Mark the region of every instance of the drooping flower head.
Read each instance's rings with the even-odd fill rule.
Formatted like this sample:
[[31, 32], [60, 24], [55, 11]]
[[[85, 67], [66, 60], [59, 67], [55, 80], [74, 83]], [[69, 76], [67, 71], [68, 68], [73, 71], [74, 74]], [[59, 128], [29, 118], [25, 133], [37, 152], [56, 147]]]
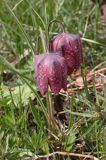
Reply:
[[35, 56], [35, 77], [37, 85], [39, 90], [42, 95], [42, 96], [47, 92], [48, 88], [49, 85], [50, 87], [52, 92], [56, 94], [62, 89], [67, 90], [67, 65], [65, 60], [59, 52], [54, 52], [56, 53], [47, 53]]
[[81, 40], [79, 35], [76, 35], [68, 33], [61, 33], [59, 34], [52, 39], [50, 43], [50, 51], [54, 52], [59, 51], [61, 51], [63, 56], [65, 59], [67, 64], [68, 70], [68, 74], [71, 74], [74, 70], [78, 69], [80, 65], [83, 61], [83, 54]]

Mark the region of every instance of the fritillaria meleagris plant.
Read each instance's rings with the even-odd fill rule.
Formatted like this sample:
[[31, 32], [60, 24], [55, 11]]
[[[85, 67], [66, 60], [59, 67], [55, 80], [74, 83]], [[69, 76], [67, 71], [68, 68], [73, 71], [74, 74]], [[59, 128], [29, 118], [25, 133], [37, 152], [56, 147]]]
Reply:
[[[62, 89], [66, 91], [67, 89], [67, 76], [71, 74], [73, 71], [78, 69], [83, 61], [83, 55], [81, 39], [79, 35], [69, 34], [71, 33], [66, 32], [62, 32], [53, 37], [51, 41], [50, 42], [49, 52], [44, 54], [36, 55], [35, 60], [35, 77], [37, 86], [42, 96], [43, 96], [47, 93], [51, 93], [47, 91], [49, 87], [54, 94], [58, 94], [60, 91]], [[49, 102], [48, 111], [48, 121], [49, 129], [54, 127], [53, 112], [52, 102], [50, 100]], [[50, 26], [55, 20], [53, 22], [52, 20], [50, 24], [48, 27], [48, 32], [50, 27]], [[47, 96], [49, 101], [51, 96]], [[56, 23], [57, 22], [61, 23], [61, 22], [56, 20]]]
[[59, 93], [61, 89], [67, 90], [67, 66], [66, 62], [64, 58], [59, 51], [54, 53], [48, 53], [37, 55], [35, 57], [35, 77], [38, 88], [42, 96], [43, 96], [47, 93], [48, 111], [48, 126], [50, 130], [54, 130], [52, 129], [56, 128], [56, 125], [54, 117], [54, 109], [52, 104], [52, 100], [49, 88], [51, 89], [51, 90], [54, 94], [58, 94]]

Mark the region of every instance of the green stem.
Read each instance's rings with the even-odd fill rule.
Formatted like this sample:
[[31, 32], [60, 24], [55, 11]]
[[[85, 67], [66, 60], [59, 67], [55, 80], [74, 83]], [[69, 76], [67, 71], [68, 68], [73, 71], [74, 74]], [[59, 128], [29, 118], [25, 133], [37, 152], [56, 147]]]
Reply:
[[74, 101], [74, 99], [73, 94], [70, 101], [70, 112], [71, 110], [70, 115], [70, 120], [69, 129], [71, 129], [73, 125], [73, 116], [71, 112], [73, 111]]
[[104, 127], [104, 159], [106, 160], [106, 124]]
[[52, 100], [52, 96], [50, 90], [49, 90], [47, 94], [47, 100], [48, 114], [48, 128], [51, 132], [52, 131], [54, 130], [56, 126], [54, 114], [54, 109]]

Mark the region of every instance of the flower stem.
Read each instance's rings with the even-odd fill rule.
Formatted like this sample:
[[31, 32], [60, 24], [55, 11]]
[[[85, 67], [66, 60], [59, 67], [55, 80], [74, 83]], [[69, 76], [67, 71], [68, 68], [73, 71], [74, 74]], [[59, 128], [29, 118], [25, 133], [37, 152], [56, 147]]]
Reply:
[[49, 90], [47, 94], [47, 100], [48, 114], [48, 128], [51, 132], [52, 131], [55, 129], [56, 125], [54, 114], [54, 108], [53, 104], [52, 97], [50, 90]]
[[50, 21], [48, 25], [48, 33], [49, 35], [51, 25], [54, 23], [60, 24], [61, 32], [65, 33], [63, 32], [66, 32], [64, 30], [64, 26], [63, 22], [57, 19], [53, 19], [55, 20]]

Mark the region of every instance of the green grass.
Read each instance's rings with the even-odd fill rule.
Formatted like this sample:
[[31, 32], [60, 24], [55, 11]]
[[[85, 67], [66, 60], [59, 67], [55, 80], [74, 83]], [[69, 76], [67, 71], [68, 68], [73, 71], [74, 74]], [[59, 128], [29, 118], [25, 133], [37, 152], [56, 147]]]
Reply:
[[[95, 68], [102, 68], [106, 63], [106, 47], [105, 40], [101, 41], [99, 32], [103, 27], [100, 21], [99, 5], [94, 6], [90, 0], [56, 0], [45, 0], [47, 1], [39, 0], [18, 0], [14, 1], [4, 0], [0, 2], [0, 37], [0, 87], [0, 159], [6, 160], [29, 159], [37, 155], [41, 155], [58, 150], [63, 151], [82, 153], [83, 149], [80, 148], [76, 149], [78, 143], [84, 143], [84, 148], [86, 148], [86, 152], [89, 152], [100, 159], [105, 159], [106, 155], [105, 153], [106, 149], [105, 138], [106, 140], [105, 129], [105, 111], [106, 105], [105, 94], [102, 92], [96, 91], [95, 86], [89, 90], [84, 76], [84, 69], [88, 67], [92, 70]], [[47, 40], [51, 38], [55, 32], [62, 32], [57, 23], [51, 26], [49, 36], [47, 31], [49, 22], [56, 18], [64, 22], [65, 30], [75, 34], [79, 34], [83, 37], [84, 65], [82, 74], [84, 79], [85, 89], [81, 92], [79, 92], [70, 96], [70, 107], [66, 101], [65, 102], [66, 97], [61, 95], [61, 99], [64, 101], [65, 112], [68, 118], [68, 126], [65, 125], [59, 121], [58, 123], [59, 127], [53, 131], [49, 131], [48, 124], [48, 109], [46, 98], [42, 98], [37, 90], [34, 80], [34, 65], [33, 63], [34, 55], [40, 53], [47, 51], [47, 47], [48, 45]], [[4, 80], [3, 73], [5, 70], [9, 70], [12, 74], [12, 79]], [[13, 63], [16, 62], [16, 65], [11, 64], [9, 58], [12, 54]], [[48, 131], [50, 135], [50, 137], [48, 136]]]

